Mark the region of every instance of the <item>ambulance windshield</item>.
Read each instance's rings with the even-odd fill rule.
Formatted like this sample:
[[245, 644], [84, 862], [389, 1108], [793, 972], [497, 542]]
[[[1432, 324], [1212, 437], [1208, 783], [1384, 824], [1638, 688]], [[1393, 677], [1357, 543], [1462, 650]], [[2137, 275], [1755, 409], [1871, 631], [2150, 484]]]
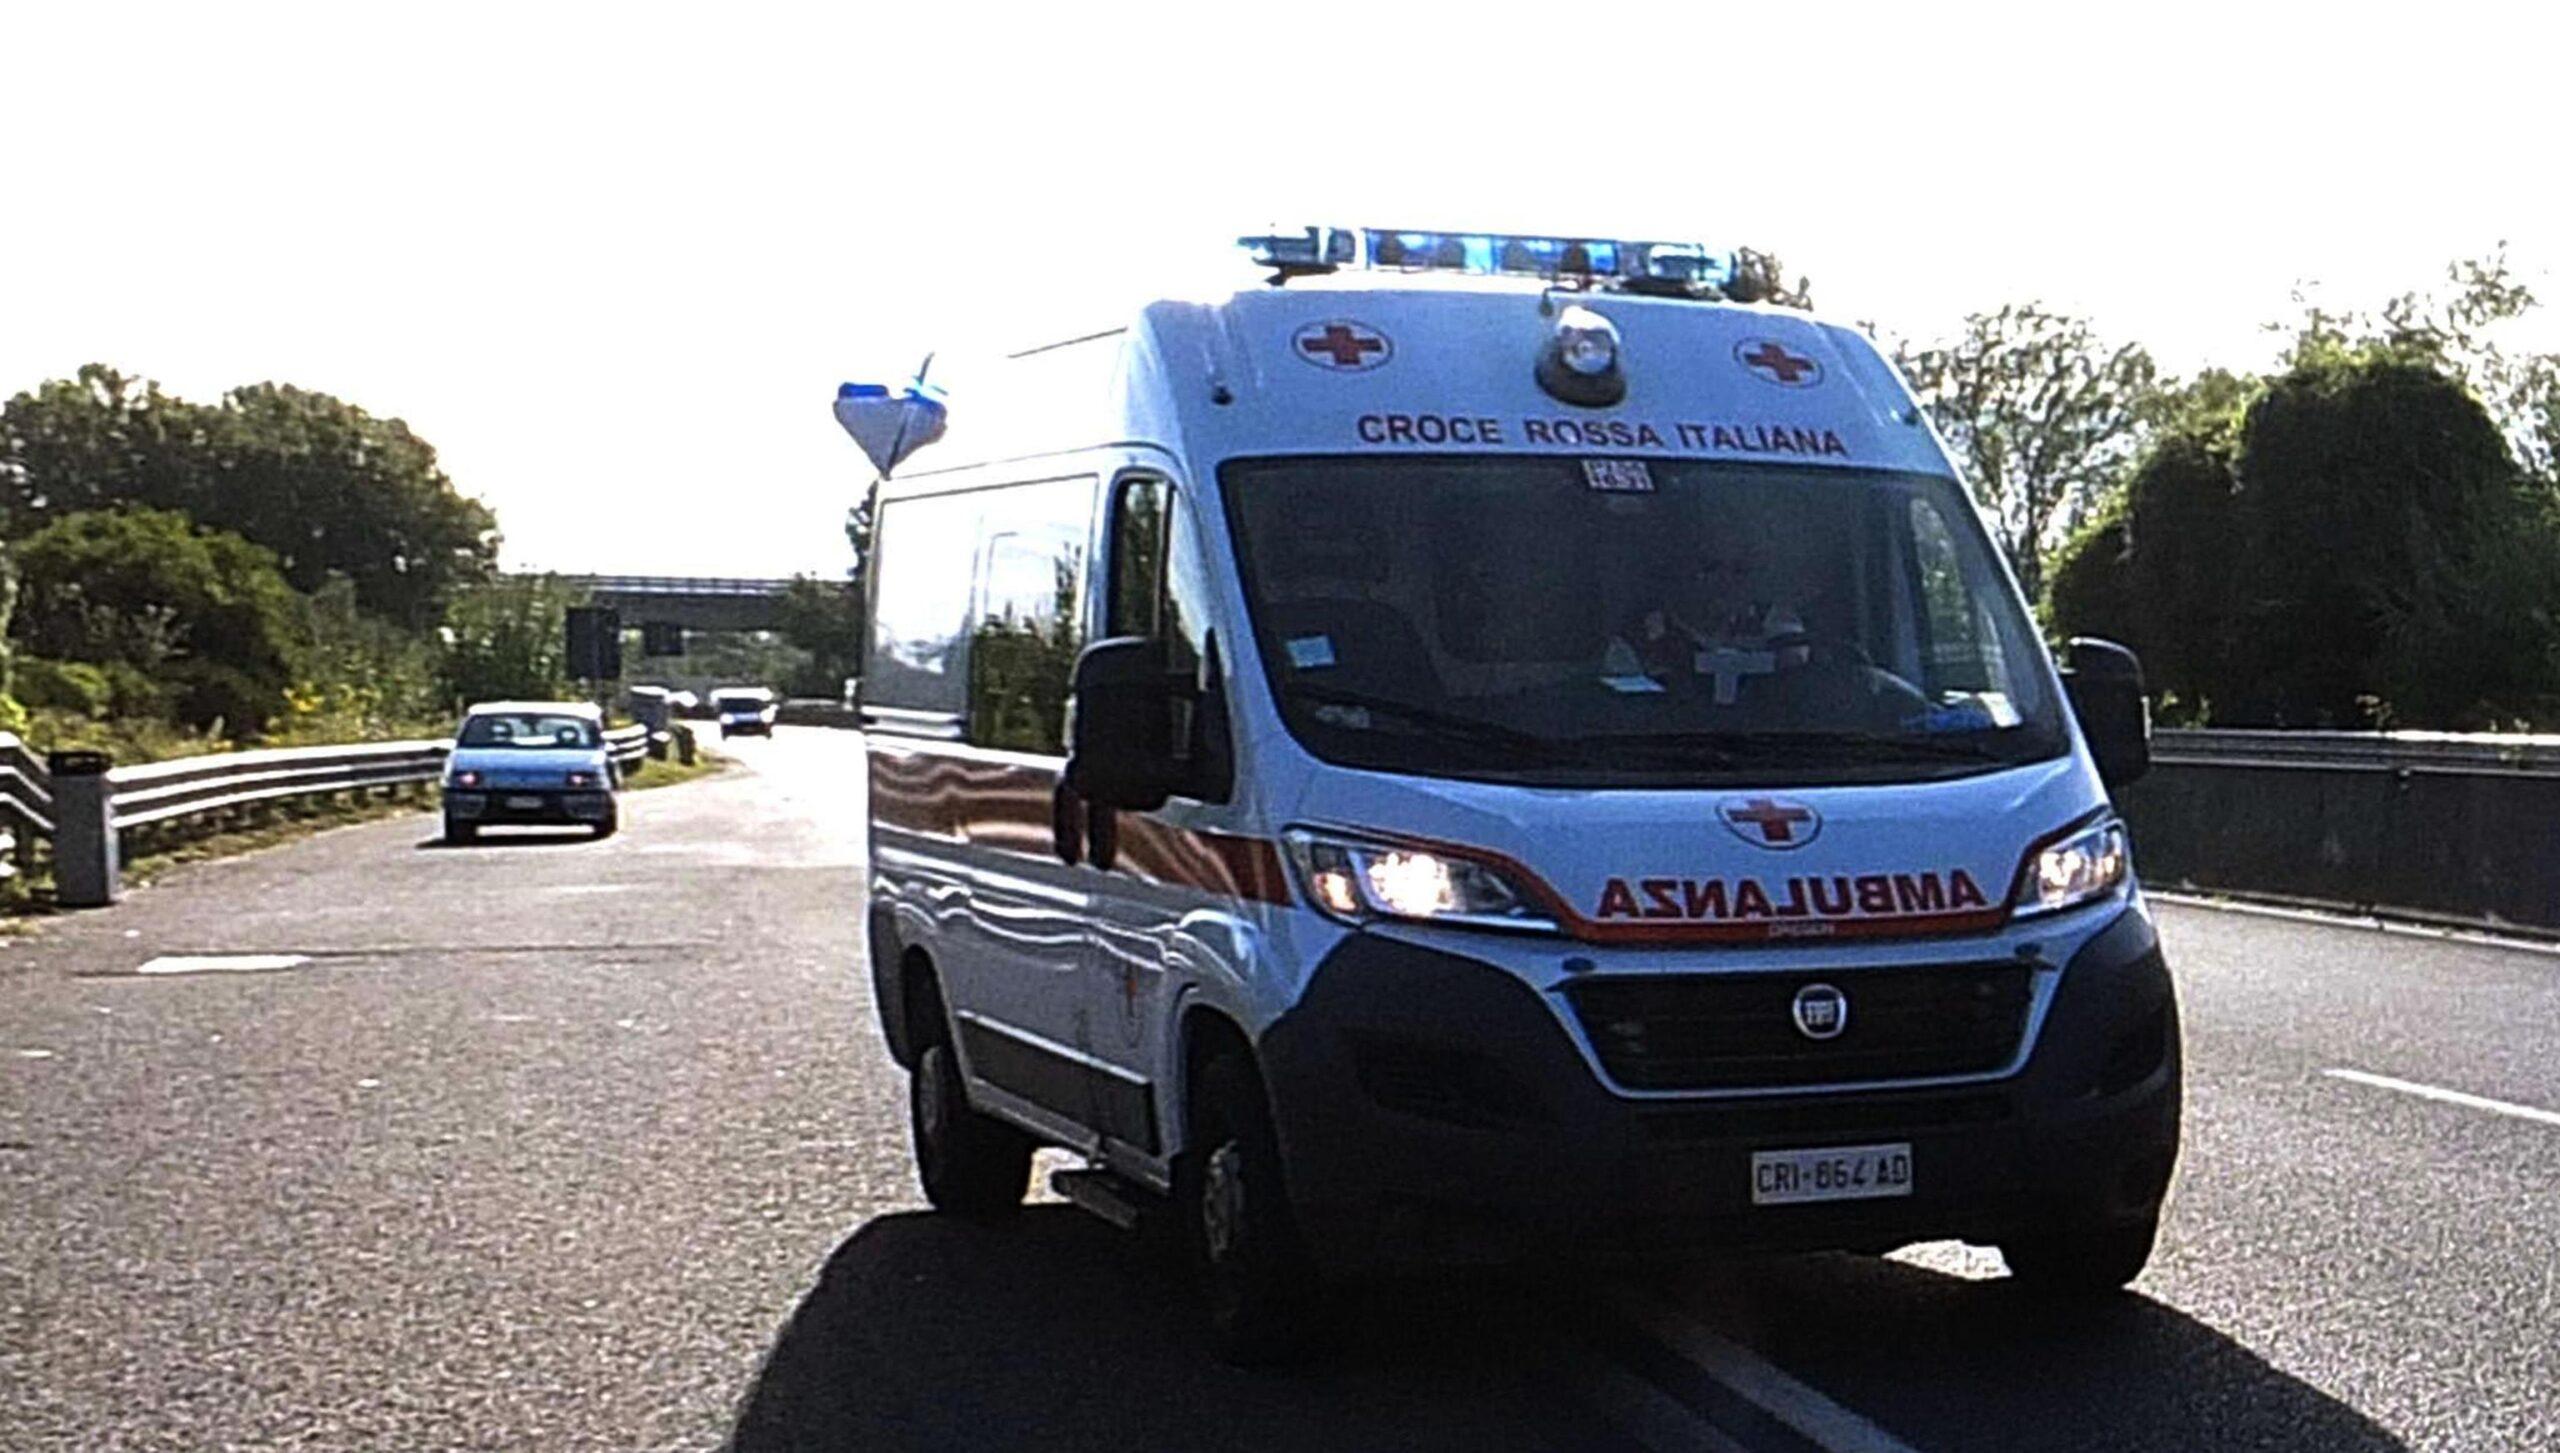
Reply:
[[1349, 766], [1573, 786], [1918, 780], [2052, 757], [2064, 748], [2060, 709], [2024, 616], [1956, 483], [1922, 475], [1692, 461], [1618, 461], [1547, 457], [1361, 458], [1236, 461], [1222, 474], [1262, 657], [1292, 732], [1317, 755]]

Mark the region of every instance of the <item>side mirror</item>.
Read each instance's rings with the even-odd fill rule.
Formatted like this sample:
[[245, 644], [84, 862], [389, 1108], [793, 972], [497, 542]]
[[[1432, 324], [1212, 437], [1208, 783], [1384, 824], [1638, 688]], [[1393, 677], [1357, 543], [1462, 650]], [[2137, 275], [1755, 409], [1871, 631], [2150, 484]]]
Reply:
[[1071, 680], [1072, 719], [1065, 777], [1068, 786], [1089, 804], [1143, 812], [1162, 806], [1179, 783], [1181, 768], [1175, 756], [1171, 725], [1174, 690], [1166, 647], [1160, 640], [1121, 636], [1092, 643], [1078, 655]]
[[2070, 640], [2063, 681], [2103, 782], [2111, 788], [2127, 785], [2146, 774], [2150, 765], [2150, 721], [2141, 665], [2135, 652], [2115, 642], [2086, 637]]

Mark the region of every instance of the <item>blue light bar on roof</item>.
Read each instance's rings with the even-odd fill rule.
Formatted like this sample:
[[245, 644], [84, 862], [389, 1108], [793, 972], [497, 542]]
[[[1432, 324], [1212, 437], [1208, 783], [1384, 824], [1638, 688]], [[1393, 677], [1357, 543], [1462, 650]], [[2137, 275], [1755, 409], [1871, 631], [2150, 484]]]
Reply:
[[1286, 275], [1354, 268], [1391, 271], [1434, 271], [1546, 278], [1615, 278], [1643, 282], [1717, 288], [1730, 284], [1737, 271], [1736, 254], [1697, 243], [1419, 230], [1309, 227], [1297, 232], [1238, 239], [1256, 265], [1274, 268]]

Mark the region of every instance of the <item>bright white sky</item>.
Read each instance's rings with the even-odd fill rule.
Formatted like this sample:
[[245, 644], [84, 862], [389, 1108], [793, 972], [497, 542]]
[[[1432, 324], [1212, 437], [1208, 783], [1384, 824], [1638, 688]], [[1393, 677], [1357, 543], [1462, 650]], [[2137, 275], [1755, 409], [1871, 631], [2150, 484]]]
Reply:
[[2560, 206], [2551, 169], [2553, 6], [2320, 6], [2038, 5], [1212, 5], [691, 5], [82, 5], [0, 0], [0, 395], [100, 360], [197, 398], [270, 377], [332, 392], [417, 428], [461, 486], [499, 511], [509, 566], [681, 573], [839, 572], [851, 561], [839, 524], [868, 471], [827, 408], [839, 379], [901, 377], [924, 351], [1024, 344], [1108, 324], [1145, 295], [1244, 273], [1223, 249], [1239, 231], [1310, 221], [1698, 238], [1766, 247], [1811, 276], [1825, 311], [1928, 337], [1970, 310], [2036, 296], [2149, 344], [2168, 367], [2259, 364], [2297, 278], [2339, 305], [2371, 305], [2501, 241], [2553, 302], [2529, 341], [2560, 347]]

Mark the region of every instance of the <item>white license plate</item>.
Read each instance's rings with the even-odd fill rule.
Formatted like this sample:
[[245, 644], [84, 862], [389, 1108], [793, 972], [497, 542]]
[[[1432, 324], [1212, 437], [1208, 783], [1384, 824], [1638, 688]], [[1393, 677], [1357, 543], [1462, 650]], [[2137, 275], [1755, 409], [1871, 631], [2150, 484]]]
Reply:
[[510, 810], [541, 810], [545, 804], [541, 797], [528, 795], [507, 796], [504, 806]]
[[1757, 1205], [1899, 1197], [1912, 1194], [1912, 1153], [1909, 1143], [1761, 1152], [1752, 1155], [1752, 1204]]

